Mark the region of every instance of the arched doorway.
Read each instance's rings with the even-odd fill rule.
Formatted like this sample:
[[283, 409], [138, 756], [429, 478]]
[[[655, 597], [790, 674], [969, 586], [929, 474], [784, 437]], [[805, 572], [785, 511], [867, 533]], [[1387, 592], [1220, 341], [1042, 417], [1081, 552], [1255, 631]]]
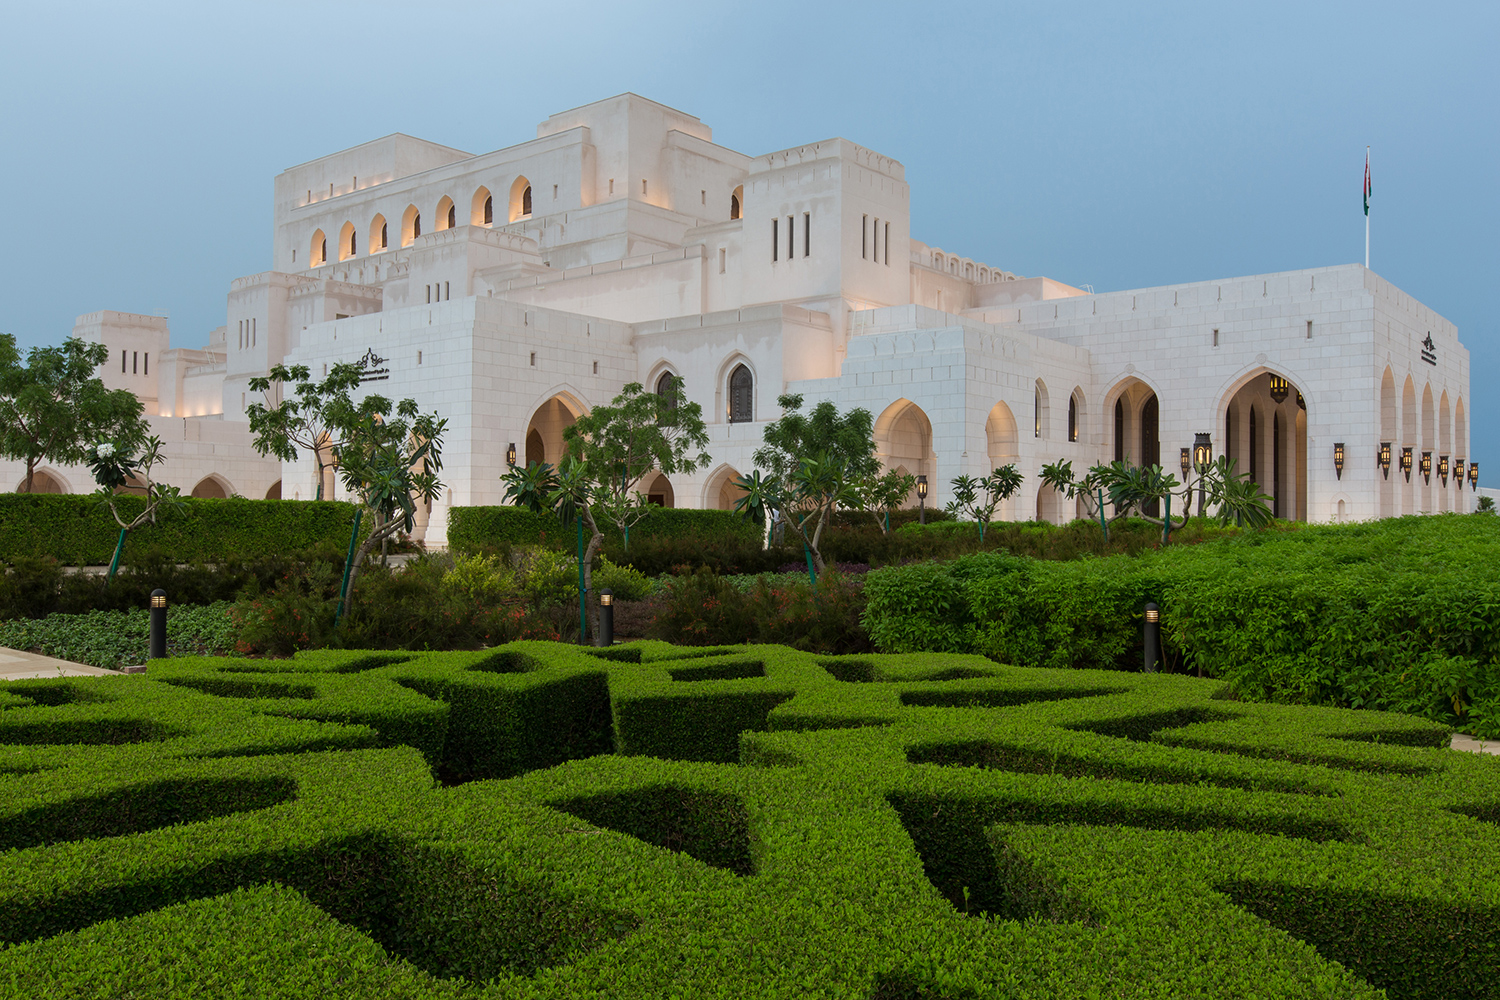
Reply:
[[[874, 426], [874, 438], [877, 458], [887, 470], [903, 467], [912, 475], [929, 477], [929, 483], [935, 475], [935, 463], [932, 448], [932, 429], [930, 421], [924, 411], [912, 401], [903, 398], [889, 405], [876, 420]], [[914, 490], [908, 495], [905, 506], [915, 506], [918, 500]]]
[[[59, 475], [48, 470], [38, 469], [33, 472], [31, 494], [66, 494], [70, 492], [66, 484]], [[26, 488], [26, 480], [23, 475], [17, 486], [16, 492], [24, 492]]]
[[[1137, 467], [1161, 466], [1160, 425], [1160, 404], [1155, 391], [1140, 379], [1128, 378], [1113, 391], [1112, 450], [1113, 460], [1126, 462]], [[1143, 507], [1143, 512], [1152, 517], [1160, 517], [1160, 504], [1154, 501]]]
[[562, 432], [588, 411], [577, 399], [566, 393], [557, 393], [549, 398], [536, 409], [529, 423], [526, 438], [526, 460], [528, 465], [533, 462], [557, 465], [564, 454], [565, 443]]
[[[1377, 446], [1391, 443], [1394, 458], [1399, 452], [1396, 390], [1392, 371], [1389, 365], [1385, 370], [1381, 381], [1380, 439]], [[1389, 473], [1395, 468], [1384, 473], [1377, 486], [1379, 494], [1379, 516], [1383, 518], [1395, 516], [1399, 508], [1397, 488]]]
[[278, 480], [267, 489], [264, 498], [270, 500], [278, 500], [282, 499], [282, 481]]
[[675, 507], [675, 494], [669, 479], [659, 472], [649, 473], [640, 480], [634, 488], [634, 492], [642, 494], [646, 497], [648, 503], [667, 508]]
[[201, 480], [191, 491], [191, 497], [198, 498], [227, 499], [232, 491], [216, 476], [210, 475]]
[[708, 509], [733, 510], [735, 503], [746, 494], [736, 483], [741, 478], [741, 474], [734, 466], [723, 465], [713, 472], [707, 480], [703, 497], [703, 506]]
[[[987, 416], [985, 427], [988, 464], [987, 472], [1019, 461], [1019, 432], [1013, 413], [1006, 403], [1000, 401], [993, 405]], [[1016, 520], [1018, 497], [1012, 497], [1001, 504], [996, 516], [1004, 520]]]
[[1303, 395], [1294, 383], [1277, 373], [1266, 371], [1250, 377], [1233, 392], [1226, 407], [1223, 454], [1235, 462], [1237, 473], [1248, 476], [1273, 498], [1272, 508], [1275, 516], [1288, 520], [1307, 520], [1307, 416]]

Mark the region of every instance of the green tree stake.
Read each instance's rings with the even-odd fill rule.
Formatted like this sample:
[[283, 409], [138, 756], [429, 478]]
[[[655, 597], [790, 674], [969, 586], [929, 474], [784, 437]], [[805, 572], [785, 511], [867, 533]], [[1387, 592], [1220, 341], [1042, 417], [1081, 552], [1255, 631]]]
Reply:
[[586, 609], [586, 591], [585, 570], [583, 536], [583, 519], [575, 514], [577, 529], [577, 545], [579, 572], [580, 644], [587, 644]]
[[1164, 497], [1164, 514], [1162, 538], [1163, 545], [1169, 544], [1172, 524], [1171, 505], [1171, 494], [1167, 493]]
[[339, 599], [336, 610], [334, 627], [336, 631], [343, 611], [349, 583], [351, 570], [353, 566], [363, 510], [358, 508], [356, 511], [342, 579]]
[[816, 584], [816, 575], [811, 550], [804, 542], [804, 551], [807, 563], [810, 580], [810, 583], [815, 586]]
[[107, 579], [107, 583], [112, 582], [115, 577], [121, 557], [128, 530], [129, 529], [122, 528], [119, 534], [116, 546], [110, 566]]
[[1098, 491], [1098, 510], [1104, 542], [1107, 544], [1109, 539], [1109, 533], [1108, 524], [1105, 512], [1103, 491], [1101, 487]]

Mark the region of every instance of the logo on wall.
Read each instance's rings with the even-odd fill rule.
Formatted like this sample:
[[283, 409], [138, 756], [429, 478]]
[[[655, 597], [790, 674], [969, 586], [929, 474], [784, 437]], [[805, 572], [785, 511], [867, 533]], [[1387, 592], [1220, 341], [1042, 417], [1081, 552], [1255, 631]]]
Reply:
[[367, 349], [366, 353], [356, 362], [357, 366], [364, 370], [360, 377], [360, 383], [385, 380], [389, 379], [389, 369], [384, 366], [387, 360], [375, 354], [374, 349]]
[[1435, 366], [1437, 362], [1435, 350], [1436, 346], [1429, 332], [1422, 343], [1421, 357], [1423, 361]]

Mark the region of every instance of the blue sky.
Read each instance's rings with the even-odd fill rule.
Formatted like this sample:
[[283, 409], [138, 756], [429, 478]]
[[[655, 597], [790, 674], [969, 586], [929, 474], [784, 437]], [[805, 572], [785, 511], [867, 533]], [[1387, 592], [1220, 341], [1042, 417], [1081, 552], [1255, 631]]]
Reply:
[[1500, 142], [1500, 3], [1029, 4], [587, 3], [516, 4], [254, 3], [104, 5], [54, 1], [0, 11], [0, 36], [11, 40], [0, 66], [0, 186], [12, 235], [0, 252], [0, 328], [27, 346], [61, 341], [78, 314], [103, 308], [170, 315], [174, 346], [199, 346], [224, 317], [228, 282], [270, 266], [272, 177], [287, 166], [397, 130], [478, 153], [528, 139], [546, 115], [629, 89], [703, 118], [719, 143], [753, 154], [839, 134], [903, 161], [911, 187], [914, 237], [1016, 272], [1112, 290], [1361, 261], [1364, 252], [1360, 192], [1365, 144], [1373, 146], [1372, 268], [1457, 324], [1471, 356], [1473, 458], [1499, 483], [1500, 343], [1494, 306], [1500, 224], [1495, 188]]

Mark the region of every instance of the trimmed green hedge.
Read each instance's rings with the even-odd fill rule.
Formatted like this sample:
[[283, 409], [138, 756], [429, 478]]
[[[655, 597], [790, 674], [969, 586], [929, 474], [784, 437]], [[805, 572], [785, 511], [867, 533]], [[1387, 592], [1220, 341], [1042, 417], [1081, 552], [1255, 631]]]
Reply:
[[[256, 554], [288, 554], [313, 549], [328, 549], [342, 553], [347, 547], [356, 507], [350, 503], [331, 501], [314, 503], [286, 500], [208, 499], [184, 498], [184, 511], [163, 513], [157, 524], [141, 528], [128, 536], [122, 561], [128, 562], [146, 552], [164, 552], [177, 562], [211, 561], [232, 556], [244, 557]], [[21, 558], [53, 557], [68, 565], [108, 564], [113, 554], [119, 530], [106, 506], [89, 495], [0, 494], [0, 562]], [[145, 506], [142, 498], [126, 496], [117, 499], [123, 517], [131, 518]]]
[[1493, 759], [1445, 750], [1446, 729], [1420, 719], [1379, 713], [1219, 701], [1220, 682], [1178, 676], [1006, 667], [976, 656], [932, 654], [822, 657], [773, 646], [685, 649], [649, 642], [600, 650], [533, 642], [462, 654], [320, 652], [285, 661], [182, 659], [152, 662], [147, 676], [11, 682], [0, 697], [0, 997], [289, 997], [766, 998], [1425, 997], [1500, 997], [1500, 770]]
[[[479, 552], [505, 545], [540, 544], [552, 548], [571, 548], [575, 542], [575, 528], [564, 528], [557, 517], [547, 514], [536, 514], [524, 508], [507, 506], [450, 507], [448, 537], [450, 550], [461, 553]], [[760, 527], [731, 511], [685, 509], [656, 507], [651, 509], [631, 530], [632, 538], [657, 537], [725, 536], [758, 546], [762, 535]], [[607, 543], [620, 543], [622, 539], [620, 531], [612, 525], [600, 524]]]
[[1225, 679], [1237, 696], [1257, 700], [1409, 711], [1488, 735], [1500, 733], [1500, 520], [1449, 514], [1258, 532], [1203, 545], [1172, 546], [1134, 556], [1054, 562], [981, 554], [946, 563], [887, 568], [867, 575], [864, 622], [877, 648], [886, 651], [940, 650], [982, 653], [1004, 662], [1038, 666], [1139, 668], [1142, 658], [1141, 624], [1146, 601], [1160, 604], [1164, 655], [1169, 668]]

